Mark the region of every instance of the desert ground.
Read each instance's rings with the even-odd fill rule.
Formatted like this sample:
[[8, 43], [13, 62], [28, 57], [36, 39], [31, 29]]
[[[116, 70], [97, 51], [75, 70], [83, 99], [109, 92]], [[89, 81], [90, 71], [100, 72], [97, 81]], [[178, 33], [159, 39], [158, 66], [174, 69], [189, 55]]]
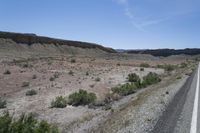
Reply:
[[[4, 97], [7, 101], [7, 109], [0, 109], [1, 113], [6, 110], [12, 113], [16, 116], [18, 116], [23, 112], [33, 112], [37, 114], [39, 119], [44, 119], [52, 123], [56, 123], [64, 133], [65, 131], [76, 132], [85, 132], [94, 130], [101, 121], [106, 121], [107, 117], [112, 117], [114, 109], [117, 113], [121, 113], [127, 110], [126, 104], [130, 104], [135, 103], [131, 99], [138, 97], [136, 93], [130, 98], [125, 97], [118, 101], [113, 102], [113, 110], [106, 110], [104, 107], [98, 107], [94, 109], [87, 106], [81, 106], [75, 107], [70, 105], [65, 108], [60, 109], [58, 108], [50, 108], [52, 100], [57, 96], [67, 96], [73, 92], [83, 89], [96, 94], [99, 102], [103, 101], [105, 97], [111, 90], [111, 88], [116, 86], [119, 84], [123, 84], [127, 82], [127, 77], [129, 73], [136, 73], [141, 77], [145, 76], [149, 72], [154, 72], [166, 78], [172, 77], [176, 74], [180, 74], [180, 72], [174, 72], [170, 75], [166, 75], [163, 69], [155, 68], [157, 67], [144, 68], [144, 71], [140, 71], [139, 64], [145, 62], [156, 65], [160, 61], [149, 61], [129, 59], [128, 60], [108, 59], [83, 57], [74, 57], [71, 56], [67, 57], [62, 57], [21, 60], [15, 60], [11, 62], [2, 62], [0, 65], [0, 85], [1, 97]], [[37, 95], [31, 96], [26, 96], [26, 91], [32, 89], [37, 90]], [[165, 79], [159, 87], [163, 88], [169, 86], [164, 82], [176, 82], [174, 81]], [[178, 64], [185, 60], [174, 61], [166, 60], [161, 63], [172, 63], [176, 62]], [[55, 75], [59, 75], [54, 80], [50, 81], [50, 78]], [[186, 77], [182, 73], [183, 77], [181, 81], [175, 81], [182, 83]], [[9, 69], [10, 74], [5, 74], [3, 73]], [[165, 91], [161, 91], [165, 96]], [[129, 117], [127, 112], [125, 117]], [[110, 127], [104, 126], [105, 129]], [[180, 85], [176, 85], [174, 86], [180, 87]], [[124, 109], [120, 110], [123, 106]], [[23, 85], [27, 83], [29, 85]], [[159, 96], [161, 94], [157, 92]], [[114, 121], [110, 118], [111, 121]], [[95, 79], [99, 78], [99, 80]]]
[[[0, 115], [7, 111], [12, 114], [15, 118], [19, 117], [22, 113], [35, 113], [39, 120], [45, 120], [57, 126], [61, 132], [80, 133], [96, 132], [115, 133], [117, 132], [122, 133], [126, 132], [143, 133], [148, 132], [153, 128], [162, 112], [176, 93], [185, 82], [194, 69], [195, 61], [193, 56], [183, 55], [164, 57], [155, 57], [150, 55], [118, 53], [107, 53], [98, 49], [88, 49], [78, 48], [71, 46], [64, 47], [71, 52], [67, 53], [59, 53], [59, 48], [50, 47], [51, 44], [36, 44], [28, 46], [23, 44], [18, 44], [9, 39], [1, 39], [0, 44], [2, 46], [0, 50], [0, 97], [8, 102], [5, 108], [0, 109]], [[136, 73], [141, 79], [150, 72], [153, 72], [158, 74], [162, 80], [158, 83], [139, 89], [135, 93], [124, 96], [117, 95], [109, 103], [105, 103], [105, 99], [112, 93], [112, 88], [129, 82], [127, 78], [130, 73]], [[76, 106], [68, 105], [63, 108], [51, 108], [51, 102], [58, 96], [68, 97], [72, 93], [79, 91], [79, 88], [96, 94], [97, 99], [93, 105], [84, 105]], [[158, 65], [165, 65], [169, 64], [177, 67], [171, 71], [167, 71], [163, 68], [159, 68]], [[35, 90], [37, 94], [30, 96], [25, 94], [30, 90]], [[182, 63], [186, 63], [187, 67], [180, 67]], [[150, 65], [147, 67], [140, 66], [145, 63]]]

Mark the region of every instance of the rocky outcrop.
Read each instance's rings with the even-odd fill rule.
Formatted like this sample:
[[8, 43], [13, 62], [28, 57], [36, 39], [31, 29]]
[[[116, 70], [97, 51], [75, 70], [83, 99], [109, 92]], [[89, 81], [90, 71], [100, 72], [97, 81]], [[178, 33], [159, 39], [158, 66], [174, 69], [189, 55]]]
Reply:
[[188, 49], [163, 49], [147, 50], [130, 50], [124, 51], [131, 54], [149, 54], [155, 56], [161, 56], [165, 57], [173, 55], [182, 55], [180, 54], [189, 55], [199, 55], [200, 53], [200, 49], [195, 48], [191, 49], [187, 48]]
[[60, 46], [64, 45], [76, 47], [83, 48], [95, 49], [94, 48], [102, 50], [106, 52], [113, 53], [117, 52], [115, 50], [111, 48], [107, 48], [97, 44], [84, 42], [76, 41], [63, 40], [59, 39], [52, 38], [40, 36], [38, 36], [35, 34], [26, 34], [18, 33], [4, 32], [0, 32], [0, 38], [9, 39], [10, 39], [17, 43], [22, 44], [32, 45], [37, 43], [42, 44], [50, 44], [56, 46]]

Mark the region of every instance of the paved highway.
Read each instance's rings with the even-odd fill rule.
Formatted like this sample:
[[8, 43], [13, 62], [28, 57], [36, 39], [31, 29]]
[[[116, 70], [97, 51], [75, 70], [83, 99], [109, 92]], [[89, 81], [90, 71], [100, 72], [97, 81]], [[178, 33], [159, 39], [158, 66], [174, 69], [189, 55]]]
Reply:
[[200, 75], [200, 67], [198, 66], [197, 70], [193, 72], [193, 74], [188, 79], [184, 85], [175, 96], [174, 98], [163, 113], [163, 114], [158, 121], [151, 133], [200, 133], [200, 93], [199, 89]]

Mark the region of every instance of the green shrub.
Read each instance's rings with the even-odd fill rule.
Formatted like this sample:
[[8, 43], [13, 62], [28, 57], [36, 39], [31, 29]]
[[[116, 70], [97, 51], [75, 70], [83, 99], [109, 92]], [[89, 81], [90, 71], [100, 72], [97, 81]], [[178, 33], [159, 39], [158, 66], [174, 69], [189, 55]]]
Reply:
[[89, 74], [88, 70], [86, 73], [86, 76], [90, 75]]
[[54, 77], [50, 77], [49, 79], [50, 81], [54, 81], [56, 79]]
[[73, 76], [74, 73], [71, 69], [68, 74]]
[[26, 96], [30, 96], [35, 95], [37, 94], [36, 90], [32, 89], [30, 91], [29, 89], [26, 93]]
[[113, 88], [111, 90], [114, 92], [112, 93], [116, 93], [122, 96], [125, 96], [136, 92], [137, 86], [135, 84], [131, 83], [127, 83]]
[[59, 97], [55, 97], [57, 98], [51, 102], [51, 107], [54, 108], [65, 108], [67, 105], [67, 100], [62, 96], [57, 96]]
[[75, 59], [71, 59], [71, 63], [76, 63], [76, 60]]
[[31, 84], [28, 82], [23, 82], [22, 85], [22, 87], [27, 87]]
[[7, 75], [12, 73], [8, 70], [7, 69], [4, 73], [4, 74], [8, 74]]
[[95, 77], [95, 81], [98, 82], [101, 80], [98, 76], [96, 79]]
[[158, 63], [157, 68], [164, 68], [164, 65], [159, 64]]
[[167, 65], [164, 67], [165, 71], [169, 71], [167, 72], [172, 71], [177, 67], [175, 65]]
[[139, 89], [145, 87], [145, 85], [144, 87], [141, 81], [142, 80], [138, 80], [138, 81], [133, 84], [137, 87], [135, 88]]
[[132, 74], [128, 74], [128, 81], [131, 82], [136, 82], [140, 81], [140, 77], [135, 73], [130, 73]]
[[140, 71], [144, 71], [144, 68], [140, 68]]
[[37, 77], [38, 76], [34, 74], [32, 77], [32, 79], [36, 79]]
[[198, 65], [193, 63], [192, 65], [191, 63], [191, 70], [194, 71], [197, 67]]
[[[119, 94], [121, 96], [125, 96], [136, 92], [138, 89], [146, 87], [149, 85], [150, 85], [160, 82], [161, 80], [158, 74], [150, 72], [151, 73], [148, 73], [145, 77], [144, 75], [142, 83], [141, 80], [138, 75], [134, 74], [130, 74], [129, 78], [130, 77], [132, 77], [132, 80], [130, 81], [134, 81], [132, 83], [128, 83], [114, 87], [111, 89], [113, 93]], [[109, 101], [110, 99], [110, 97], [107, 97], [109, 98], [105, 99]]]
[[103, 109], [107, 111], [107, 110], [111, 110], [112, 109], [112, 105], [110, 104], [106, 104]]
[[60, 74], [61, 73], [55, 72], [53, 76], [55, 78], [59, 78]]
[[96, 85], [93, 84], [89, 85], [91, 88], [95, 88], [93, 87]]
[[180, 68], [186, 68], [187, 66], [188, 65], [184, 62], [180, 64]]
[[3, 100], [0, 96], [0, 109], [5, 108], [6, 108], [6, 100]]
[[97, 98], [95, 93], [89, 93], [86, 91], [81, 89], [77, 92], [75, 92], [69, 95], [68, 99], [68, 101], [69, 99], [68, 104], [75, 106], [82, 105], [86, 105], [92, 103], [94, 103], [96, 99]]
[[28, 68], [29, 66], [27, 63], [25, 65], [24, 63], [22, 67], [24, 68]]
[[51, 76], [49, 80], [52, 81], [54, 81], [57, 77], [58, 79], [60, 74], [57, 72], [55, 73], [54, 74], [52, 77]]
[[122, 64], [118, 63], [115, 65], [119, 66]]
[[[146, 87], [149, 85], [150, 85], [160, 82], [161, 80], [158, 74], [151, 72], [149, 73], [145, 76], [144, 75], [142, 83], [141, 80], [138, 75], [134, 74], [136, 73], [129, 74], [128, 78], [131, 83], [128, 83], [114, 87], [111, 89], [114, 94], [115, 94], [115, 93], [120, 95], [121, 96], [125, 96], [136, 92], [138, 89]], [[105, 98], [107, 99], [105, 100], [110, 101], [110, 96]]]
[[10, 116], [8, 112], [7, 112], [0, 116], [0, 132], [3, 133], [59, 133], [58, 128], [55, 126], [50, 124], [43, 120], [44, 121], [38, 121], [33, 113], [31, 113], [27, 115], [23, 114], [17, 119], [15, 119], [11, 116]]
[[140, 66], [141, 67], [147, 68], [151, 66], [147, 63], [141, 63]]
[[197, 56], [194, 60], [197, 62], [199, 62], [200, 60], [199, 56], [198, 58]]
[[161, 68], [165, 70], [166, 72], [170, 72], [174, 70], [176, 67], [175, 65], [166, 64], [164, 65], [157, 65], [157, 68]]
[[142, 86], [145, 87], [148, 85], [150, 85], [160, 82], [161, 80], [158, 74], [151, 72], [150, 72], [145, 76], [143, 78]]

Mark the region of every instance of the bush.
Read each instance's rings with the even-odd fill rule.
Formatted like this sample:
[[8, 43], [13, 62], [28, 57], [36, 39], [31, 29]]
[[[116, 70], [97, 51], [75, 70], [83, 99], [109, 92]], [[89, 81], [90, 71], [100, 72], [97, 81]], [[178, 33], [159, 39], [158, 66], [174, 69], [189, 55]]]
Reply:
[[128, 74], [128, 81], [131, 82], [136, 82], [140, 81], [140, 77], [135, 73], [130, 73], [132, 74]]
[[107, 110], [111, 110], [112, 109], [112, 105], [110, 104], [106, 104], [103, 109], [107, 111]]
[[6, 100], [3, 100], [0, 96], [0, 109], [5, 108], [6, 108]]
[[73, 76], [74, 73], [71, 69], [68, 74]]
[[62, 96], [57, 96], [59, 97], [55, 97], [57, 98], [51, 102], [51, 107], [54, 108], [65, 108], [67, 105], [67, 100]]
[[76, 60], [75, 59], [71, 59], [71, 63], [76, 63]]
[[28, 82], [23, 82], [22, 85], [22, 87], [27, 87], [31, 84]]
[[88, 70], [86, 73], [86, 76], [90, 75], [89, 74]]
[[150, 72], [145, 76], [143, 78], [142, 86], [145, 87], [148, 85], [150, 85], [160, 82], [161, 80], [158, 74], [151, 72]]
[[200, 61], [200, 58], [196, 57], [194, 60], [198, 62]]
[[60, 74], [57, 72], [55, 73], [54, 74], [52, 77], [51, 76], [49, 80], [52, 81], [54, 81], [57, 77], [58, 79]]
[[187, 66], [187, 64], [183, 62], [183, 63], [180, 64], [180, 68], [186, 68]]
[[13, 117], [9, 115], [8, 111], [1, 116], [0, 117], [0, 132], [3, 133], [57, 133], [59, 132], [57, 127], [46, 122], [47, 121], [41, 120], [43, 121], [38, 121], [33, 113], [27, 114], [29, 115], [22, 114], [19, 119], [13, 119]]
[[126, 83], [126, 84], [118, 86], [119, 87], [115, 87], [111, 89], [113, 92], [114, 93], [116, 93], [122, 96], [125, 96], [136, 92], [137, 86], [136, 88], [135, 84], [131, 83]]
[[24, 63], [22, 67], [24, 68], [28, 68], [29, 66], [27, 63], [25, 65]]
[[164, 68], [164, 65], [159, 64], [158, 63], [157, 68]]
[[7, 69], [4, 73], [4, 74], [8, 74], [7, 75], [12, 73], [8, 70]]
[[169, 71], [167, 72], [172, 71], [175, 69], [175, 66], [173, 65], [165, 65], [164, 69], [166, 70], [164, 71]]
[[147, 68], [151, 66], [147, 63], [141, 63], [140, 66], [141, 67]]
[[96, 79], [95, 77], [95, 81], [98, 82], [101, 80], [98, 76]]
[[[135, 77], [131, 79], [134, 79], [130, 81], [134, 81], [134, 83], [128, 83], [114, 87], [110, 90], [114, 91], [112, 92], [118, 94], [121, 96], [125, 96], [136, 92], [138, 88], [139, 89], [144, 87], [148, 87], [146, 86], [150, 85], [160, 82], [161, 80], [158, 74], [150, 72], [151, 73], [148, 73], [145, 77], [144, 75], [142, 83], [141, 80], [138, 75], [134, 74], [130, 74], [129, 78], [130, 77]], [[108, 101], [112, 101], [112, 99], [110, 95], [108, 96], [107, 96], [105, 100]]]
[[70, 94], [68, 99], [68, 101], [69, 99], [68, 104], [75, 106], [82, 105], [86, 105], [92, 103], [94, 103], [96, 99], [97, 98], [95, 93], [88, 93], [87, 91], [80, 89], [79, 92], [77, 92]]
[[57, 73], [54, 73], [53, 77], [55, 78], [59, 78], [60, 74], [61, 73], [55, 72]]
[[174, 65], [166, 64], [164, 65], [157, 65], [158, 68], [161, 68], [168, 72], [169, 72], [173, 71], [176, 67]]
[[[128, 83], [114, 87], [111, 89], [114, 94], [115, 94], [115, 93], [120, 95], [121, 96], [125, 96], [136, 92], [138, 88], [139, 89], [144, 87], [148, 87], [146, 86], [150, 85], [160, 82], [161, 80], [158, 74], [152, 72], [148, 73], [145, 77], [144, 75], [142, 83], [141, 80], [138, 75], [134, 74], [136, 73], [129, 74], [129, 76], [128, 77], [130, 82], [131, 82], [133, 83]], [[107, 97], [106, 95], [105, 102], [109, 102], [113, 100], [112, 99], [111, 96], [113, 95], [108, 95]]]
[[142, 80], [138, 80], [138, 81], [133, 84], [137, 87], [135, 88], [139, 89], [145, 87], [145, 85], [144, 87], [141, 81]]
[[56, 79], [54, 77], [50, 77], [49, 79], [50, 81], [54, 81]]
[[32, 90], [28, 90], [26, 93], [26, 96], [30, 96], [35, 95], [37, 94], [36, 90], [30, 89]]
[[34, 74], [32, 77], [32, 79], [36, 79], [38, 77]]
[[122, 64], [118, 63], [115, 65], [119, 66]]
[[195, 64], [191, 64], [191, 70], [194, 71], [197, 67], [199, 65]]
[[93, 87], [96, 85], [93, 84], [89, 85], [91, 88], [95, 88]]

